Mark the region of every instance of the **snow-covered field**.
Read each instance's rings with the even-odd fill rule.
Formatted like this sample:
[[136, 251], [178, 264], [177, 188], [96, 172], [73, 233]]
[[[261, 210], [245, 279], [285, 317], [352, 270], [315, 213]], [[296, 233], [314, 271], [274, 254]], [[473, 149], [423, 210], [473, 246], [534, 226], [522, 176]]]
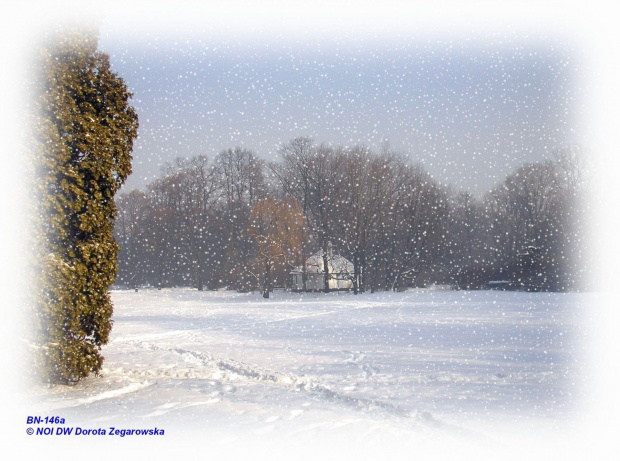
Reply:
[[501, 451], [504, 459], [528, 449], [521, 442], [568, 432], [579, 417], [582, 386], [581, 353], [581, 313], [590, 296], [586, 294], [444, 291], [422, 290], [403, 293], [349, 294], [296, 294], [276, 291], [267, 301], [258, 294], [185, 290], [113, 291], [115, 306], [113, 336], [103, 352], [106, 359], [101, 376], [88, 378], [74, 387], [37, 388], [29, 397], [35, 414], [63, 416], [70, 425], [84, 427], [164, 428], [164, 438], [146, 437], [152, 449], [176, 441], [200, 450], [208, 446], [216, 459], [232, 458], [258, 444], [269, 449], [267, 458], [288, 458], [290, 445], [298, 447], [292, 459], [316, 457], [311, 450], [329, 446], [334, 457], [340, 451], [371, 459], [373, 452], [411, 454], [410, 449], [429, 448], [434, 451], [473, 440], [476, 450]]

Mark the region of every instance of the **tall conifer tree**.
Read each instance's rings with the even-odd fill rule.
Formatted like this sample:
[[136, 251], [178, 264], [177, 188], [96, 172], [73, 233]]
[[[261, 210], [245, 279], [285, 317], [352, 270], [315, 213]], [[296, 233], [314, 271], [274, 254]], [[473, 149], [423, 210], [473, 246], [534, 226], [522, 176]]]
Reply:
[[107, 343], [112, 324], [112, 305], [108, 290], [116, 276], [118, 247], [112, 235], [116, 211], [113, 198], [131, 171], [131, 153], [138, 126], [138, 116], [129, 103], [131, 95], [122, 79], [110, 70], [109, 55], [97, 51], [97, 36], [86, 31], [65, 30], [46, 43], [39, 56], [38, 63], [33, 144], [34, 199], [35, 203], [33, 242], [34, 275], [37, 280], [33, 306], [36, 317], [36, 359], [40, 375], [49, 382], [73, 383], [93, 372], [97, 373], [102, 365], [101, 346]]

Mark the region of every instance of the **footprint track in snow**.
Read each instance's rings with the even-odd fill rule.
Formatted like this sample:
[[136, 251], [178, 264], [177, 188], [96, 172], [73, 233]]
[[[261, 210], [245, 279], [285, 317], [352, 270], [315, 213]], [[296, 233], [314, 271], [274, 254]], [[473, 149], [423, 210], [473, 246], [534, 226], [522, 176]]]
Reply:
[[345, 350], [341, 352], [346, 355], [345, 363], [357, 365], [361, 371], [364, 379], [369, 379], [376, 375], [377, 373], [376, 369], [369, 364], [363, 362], [366, 357], [365, 353], [361, 351], [347, 351]]
[[[315, 399], [325, 402], [329, 402], [345, 406], [360, 411], [386, 413], [393, 416], [402, 417], [412, 420], [419, 424], [438, 426], [444, 426], [440, 422], [434, 419], [430, 413], [404, 409], [391, 403], [377, 399], [360, 398], [347, 395], [333, 390], [315, 378], [310, 378], [303, 376], [298, 376], [288, 373], [273, 372], [268, 370], [232, 359], [225, 359], [206, 353], [193, 351], [180, 348], [162, 348], [154, 345], [136, 341], [135, 344], [150, 350], [158, 350], [175, 353], [194, 365], [200, 363], [208, 369], [203, 371], [206, 379], [215, 379], [219, 381], [257, 381], [272, 385], [283, 387], [298, 392], [303, 392]], [[374, 369], [365, 363], [358, 366], [365, 367], [364, 372], [369, 375], [374, 375]], [[361, 359], [363, 354], [359, 353], [352, 357]], [[237, 389], [231, 385], [231, 389]]]

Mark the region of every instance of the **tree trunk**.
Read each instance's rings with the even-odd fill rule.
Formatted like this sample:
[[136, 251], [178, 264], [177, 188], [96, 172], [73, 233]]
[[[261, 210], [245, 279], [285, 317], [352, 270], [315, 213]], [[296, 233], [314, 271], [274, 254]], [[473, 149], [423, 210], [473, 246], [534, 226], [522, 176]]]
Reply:
[[330, 276], [329, 272], [328, 261], [328, 255], [326, 250], [323, 251], [324, 273], [324, 290], [325, 294], [330, 292], [329, 283]]
[[302, 286], [303, 292], [307, 292], [307, 272], [306, 263], [305, 260], [302, 264]]
[[[199, 291], [203, 291], [203, 286], [202, 273], [200, 261], [200, 256], [198, 256], [198, 260], [195, 265], [195, 274], [197, 285], [197, 290]], [[199, 250], [199, 255], [200, 253], [200, 248]]]
[[373, 261], [373, 265], [371, 285], [371, 293], [375, 293], [377, 289], [379, 267], [379, 265], [375, 258]]
[[398, 291], [399, 287], [398, 283], [400, 278], [400, 273], [396, 273], [391, 287], [391, 291], [396, 292]]
[[362, 249], [360, 258], [359, 279], [359, 291], [362, 293], [366, 292], [365, 291], [365, 281], [364, 279], [366, 271], [366, 255], [364, 249], [363, 251]]
[[357, 295], [358, 293], [359, 270], [359, 256], [357, 250], [354, 254], [353, 261], [354, 266], [353, 283], [353, 289], [354, 295]]
[[265, 264], [265, 274], [263, 286], [263, 298], [269, 298], [271, 281], [270, 280], [270, 261], [266, 261]]

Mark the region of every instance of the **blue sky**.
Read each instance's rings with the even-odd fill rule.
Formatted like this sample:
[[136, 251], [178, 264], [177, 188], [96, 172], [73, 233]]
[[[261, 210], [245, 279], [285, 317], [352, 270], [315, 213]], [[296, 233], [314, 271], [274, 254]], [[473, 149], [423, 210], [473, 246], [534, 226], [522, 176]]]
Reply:
[[560, 42], [549, 38], [475, 36], [458, 39], [392, 37], [387, 38], [339, 37], [304, 38], [236, 36], [163, 31], [133, 32], [103, 26], [99, 47], [110, 54], [113, 67], [130, 86], [140, 118], [139, 136], [134, 149], [134, 171], [125, 188], [142, 188], [159, 173], [159, 166], [173, 158], [205, 154], [212, 157], [223, 149], [240, 145], [253, 150], [260, 158], [275, 159], [280, 145], [297, 136], [310, 136], [318, 142], [347, 146], [361, 144], [376, 150], [387, 139], [392, 148], [419, 162], [439, 180], [481, 196], [522, 163], [550, 158], [554, 149], [582, 142], [579, 123], [581, 90], [577, 84], [580, 67], [572, 51]]

